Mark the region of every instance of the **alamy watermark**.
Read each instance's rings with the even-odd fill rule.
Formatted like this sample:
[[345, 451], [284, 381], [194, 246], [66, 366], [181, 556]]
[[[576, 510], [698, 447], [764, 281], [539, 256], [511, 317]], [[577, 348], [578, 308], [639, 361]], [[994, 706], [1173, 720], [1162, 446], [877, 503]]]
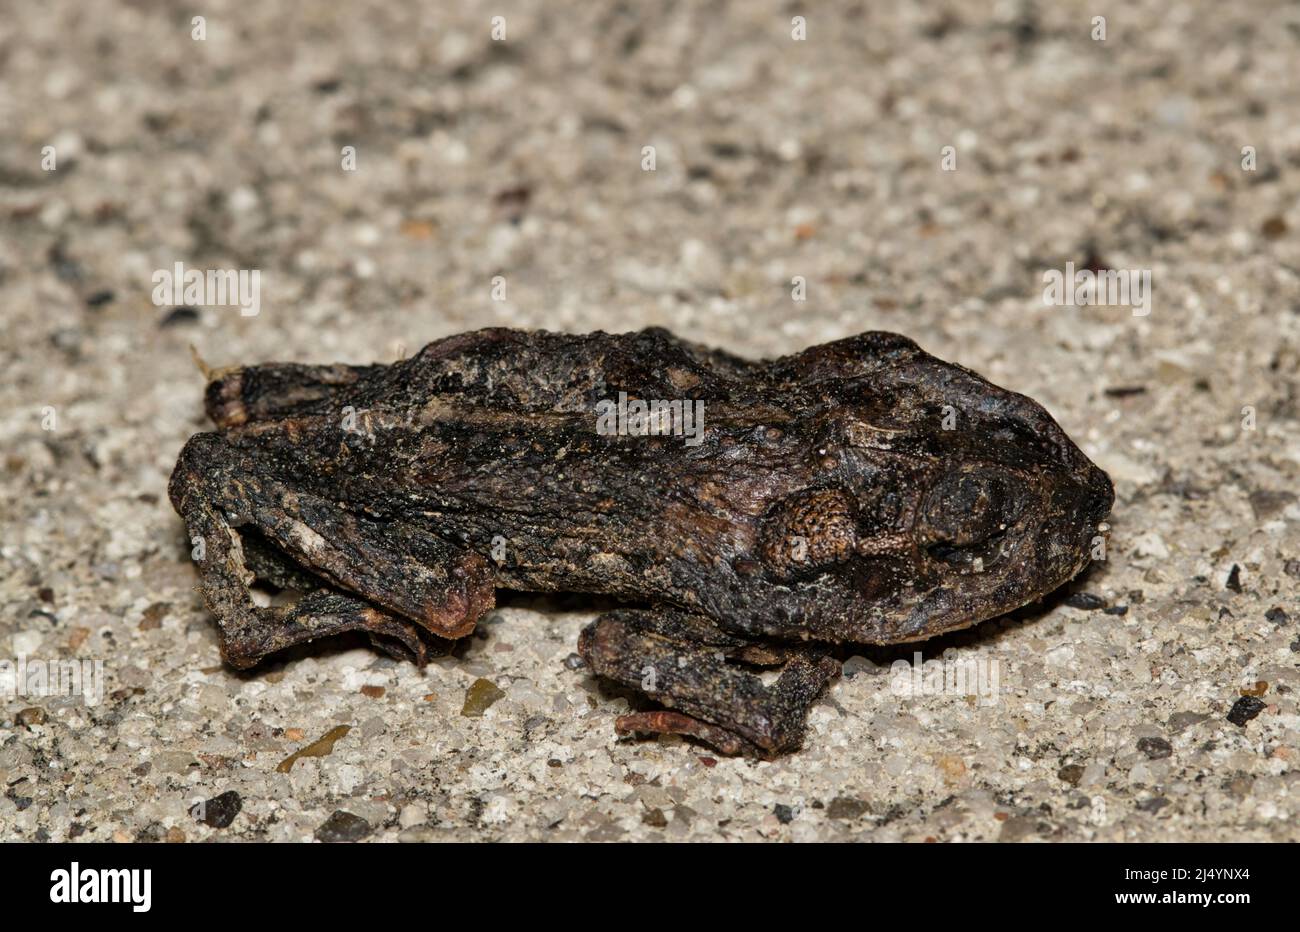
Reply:
[[151, 890], [152, 872], [150, 868], [139, 869], [81, 868], [79, 862], [73, 860], [68, 869], [55, 869], [50, 875], [51, 885], [49, 897], [52, 903], [129, 903], [135, 913], [149, 912], [151, 906]]
[[104, 692], [104, 660], [87, 658], [54, 660], [30, 659], [21, 654], [15, 660], [0, 659], [0, 697], [12, 700], [20, 697], [40, 698], [81, 696], [86, 706], [95, 706], [102, 700]]
[[1049, 269], [1042, 274], [1046, 287], [1042, 296], [1047, 306], [1130, 306], [1134, 317], [1143, 317], [1151, 314], [1152, 274], [1150, 269], [1133, 270], [1076, 268], [1073, 262], [1066, 262], [1065, 270]]
[[899, 659], [890, 666], [890, 689], [892, 695], [902, 698], [916, 698], [927, 696], [974, 697], [981, 706], [992, 706], [998, 704], [1000, 693], [1000, 667], [997, 659], [976, 654], [963, 654], [954, 648], [947, 648], [940, 659], [923, 661], [921, 651], [914, 652], [912, 661]]
[[260, 270], [237, 269], [186, 269], [181, 261], [177, 261], [172, 269], [159, 269], [154, 272], [151, 279], [154, 285], [152, 296], [153, 303], [158, 306], [179, 305], [195, 307], [202, 306], [239, 306], [241, 316], [250, 317], [260, 314]]
[[704, 400], [629, 400], [626, 392], [620, 392], [617, 402], [605, 398], [596, 404], [596, 432], [602, 436], [683, 436], [687, 446], [697, 446], [703, 441], [704, 423]]

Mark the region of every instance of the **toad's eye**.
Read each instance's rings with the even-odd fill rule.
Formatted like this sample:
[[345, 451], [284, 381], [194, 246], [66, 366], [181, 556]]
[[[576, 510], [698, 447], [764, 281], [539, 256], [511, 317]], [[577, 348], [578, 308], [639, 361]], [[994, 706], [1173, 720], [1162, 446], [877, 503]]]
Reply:
[[802, 490], [776, 503], [766, 516], [763, 529], [762, 552], [769, 570], [778, 578], [785, 579], [820, 570], [847, 559], [852, 555], [856, 541], [856, 522], [854, 501], [844, 490], [836, 488]]
[[996, 472], [980, 470], [953, 472], [941, 479], [928, 493], [923, 509], [923, 535], [928, 542], [964, 547], [979, 543], [1001, 533], [1014, 519], [1017, 511], [1015, 489], [1008, 477]]

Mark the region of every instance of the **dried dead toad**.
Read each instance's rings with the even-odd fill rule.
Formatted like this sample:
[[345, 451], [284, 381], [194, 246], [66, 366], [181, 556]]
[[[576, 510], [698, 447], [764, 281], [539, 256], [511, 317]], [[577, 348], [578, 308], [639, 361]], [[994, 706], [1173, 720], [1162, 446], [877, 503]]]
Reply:
[[[489, 328], [443, 339], [390, 366], [261, 364], [216, 373], [206, 388], [206, 409], [217, 428], [187, 441], [170, 480], [169, 494], [192, 539], [203, 596], [219, 623], [223, 657], [241, 669], [298, 642], [359, 629], [388, 652], [422, 662], [441, 639], [464, 638], [494, 605], [494, 590], [601, 593], [630, 605], [598, 616], [580, 635], [579, 651], [593, 672], [646, 695], [660, 708], [620, 717], [618, 732], [689, 734], [727, 753], [771, 757], [800, 747], [807, 710], [840, 666], [830, 653], [836, 644], [880, 645], [925, 639], [1008, 612], [1057, 588], [1082, 570], [1113, 499], [1112, 485], [1037, 403], [927, 354], [901, 335], [873, 331], [770, 361], [750, 361], [681, 340], [664, 330], [577, 335]], [[293, 604], [262, 608], [249, 593], [255, 579], [303, 593]], [[754, 671], [781, 668], [770, 686]]]

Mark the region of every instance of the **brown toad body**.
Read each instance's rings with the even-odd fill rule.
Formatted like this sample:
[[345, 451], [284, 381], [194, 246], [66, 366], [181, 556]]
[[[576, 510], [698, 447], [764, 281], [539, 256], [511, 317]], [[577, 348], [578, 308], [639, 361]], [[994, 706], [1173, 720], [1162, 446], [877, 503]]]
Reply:
[[[195, 543], [202, 590], [219, 623], [224, 658], [242, 668], [292, 644], [351, 630], [366, 631], [382, 648], [420, 662], [441, 639], [464, 637], [494, 604], [494, 589], [600, 593], [636, 606], [604, 613], [581, 634], [579, 650], [594, 672], [645, 694], [662, 708], [622, 717], [619, 730], [691, 733], [727, 752], [773, 756], [800, 746], [806, 710], [838, 668], [828, 649], [838, 643], [884, 644], [923, 639], [1005, 613], [1058, 587], [1083, 569], [1113, 499], [1111, 485], [1038, 404], [927, 354], [906, 338], [874, 331], [769, 361], [749, 361], [678, 339], [666, 331], [577, 335], [490, 329], [448, 337], [397, 363], [371, 366], [266, 364], [225, 371], [209, 382], [205, 401], [218, 430], [193, 436], [180, 455], [169, 492]], [[628, 430], [598, 430], [599, 413], [619, 398], [663, 402], [665, 434], [632, 417]], [[304, 593], [292, 606], [258, 607], [247, 589], [257, 579]], [[703, 413], [694, 442], [682, 436], [682, 411]], [[780, 664], [780, 677], [768, 687], [752, 668]]]

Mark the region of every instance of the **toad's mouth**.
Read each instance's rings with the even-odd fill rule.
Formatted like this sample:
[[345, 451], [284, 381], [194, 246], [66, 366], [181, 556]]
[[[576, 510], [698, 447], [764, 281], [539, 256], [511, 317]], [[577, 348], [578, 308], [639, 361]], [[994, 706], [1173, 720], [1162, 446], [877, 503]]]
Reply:
[[957, 570], [964, 575], [983, 572], [1001, 561], [1009, 549], [1010, 528], [1005, 528], [982, 540], [964, 545], [944, 540], [935, 541], [925, 547], [925, 551], [931, 560], [942, 563]]

